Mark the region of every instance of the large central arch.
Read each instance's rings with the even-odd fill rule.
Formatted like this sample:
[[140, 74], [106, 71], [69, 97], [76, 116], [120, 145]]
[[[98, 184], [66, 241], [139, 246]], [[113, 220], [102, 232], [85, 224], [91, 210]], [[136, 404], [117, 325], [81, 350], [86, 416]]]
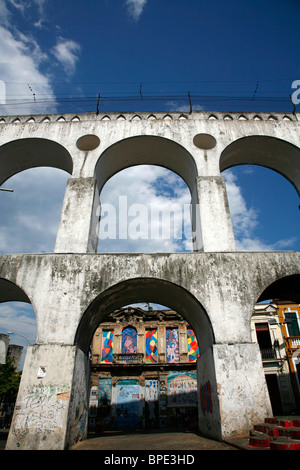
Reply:
[[149, 135], [139, 135], [121, 140], [113, 144], [105, 150], [100, 156], [95, 167], [95, 177], [100, 195], [103, 187], [108, 180], [117, 173], [127, 168], [137, 165], [157, 165], [168, 169], [180, 176], [187, 185], [191, 194], [191, 224], [193, 236], [194, 248], [197, 251], [201, 251], [203, 247], [199, 215], [197, 206], [199, 202], [196, 184], [197, 182], [198, 170], [193, 156], [181, 145], [174, 141], [164, 137]]
[[155, 278], [135, 278], [124, 281], [122, 281], [107, 289], [96, 297], [85, 311], [78, 327], [75, 339], [75, 343], [83, 352], [87, 353], [89, 348], [92, 337], [97, 327], [104, 319], [106, 314], [131, 303], [147, 302], [151, 302], [165, 305], [175, 310], [183, 316], [193, 328], [196, 334], [200, 350], [204, 351], [210, 347], [214, 342], [214, 336], [211, 324], [206, 312], [198, 300], [190, 293], [183, 288], [171, 282]]
[[100, 156], [95, 167], [95, 174], [100, 192], [104, 185], [113, 175], [126, 168], [136, 165], [156, 165], [164, 167], [178, 174], [186, 182], [192, 194], [197, 174], [197, 168], [193, 157], [186, 149], [176, 142], [164, 137], [145, 135], [141, 135], [123, 139], [107, 148]]

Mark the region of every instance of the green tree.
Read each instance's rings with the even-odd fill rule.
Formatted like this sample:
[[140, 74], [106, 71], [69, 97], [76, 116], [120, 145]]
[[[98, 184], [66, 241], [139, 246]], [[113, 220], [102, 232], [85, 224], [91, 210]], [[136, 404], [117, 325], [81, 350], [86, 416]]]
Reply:
[[19, 387], [20, 380], [21, 376], [21, 372], [17, 372], [15, 367], [14, 362], [11, 358], [8, 358], [5, 364], [0, 364], [0, 403], [5, 407], [10, 404], [15, 403]]

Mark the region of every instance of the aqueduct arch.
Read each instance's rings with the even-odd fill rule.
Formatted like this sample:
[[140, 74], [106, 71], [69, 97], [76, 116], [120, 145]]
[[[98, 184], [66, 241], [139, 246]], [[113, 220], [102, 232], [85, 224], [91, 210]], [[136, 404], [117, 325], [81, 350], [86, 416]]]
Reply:
[[7, 179], [24, 170], [35, 167], [48, 166], [64, 170], [71, 175], [73, 170], [73, 163], [72, 158], [67, 150], [63, 146], [56, 142], [45, 138], [36, 138], [35, 137], [18, 139], [4, 144], [0, 147], [0, 185], [2, 185]]
[[299, 196], [300, 194], [300, 148], [289, 142], [272, 136], [253, 135], [240, 138], [229, 145], [224, 149], [220, 157], [220, 172], [233, 166], [245, 164], [250, 164], [262, 166], [269, 168], [279, 173], [287, 179], [295, 188]]
[[[275, 170], [281, 172], [299, 189], [299, 175], [291, 166], [298, 164], [299, 124], [293, 117], [287, 122], [278, 114], [278, 121], [270, 121], [263, 113], [260, 121], [254, 121], [254, 114], [247, 113], [248, 121], [240, 121], [236, 115], [229, 121], [219, 112], [212, 121], [209, 113], [196, 112], [181, 120], [181, 113], [172, 113], [172, 121], [165, 121], [162, 114], [156, 113], [157, 120], [151, 122], [145, 112], [138, 121], [126, 112], [120, 121], [117, 114], [95, 116], [93, 112], [75, 116], [66, 114], [63, 121], [52, 115], [46, 124], [44, 115], [37, 117], [34, 123], [28, 122], [28, 117], [21, 117], [19, 125], [13, 118], [5, 118], [0, 125], [0, 169], [3, 182], [9, 175], [28, 167], [28, 161], [16, 151], [19, 144], [33, 145], [30, 165], [37, 166], [41, 162], [64, 169], [73, 175], [68, 180], [54, 254], [0, 255], [0, 277], [21, 287], [34, 304], [38, 322], [37, 343], [28, 348], [17, 404], [7, 445], [7, 449], [64, 449], [85, 438], [88, 407], [88, 345], [96, 324], [108, 310], [138, 300], [155, 300], [181, 311], [194, 327], [202, 352], [197, 364], [199, 392], [209, 382], [211, 410], [199, 409], [200, 430], [208, 436], [219, 439], [247, 433], [254, 424], [272, 413], [262, 368], [258, 345], [250, 341], [249, 324], [253, 305], [260, 295], [271, 295], [266, 289], [281, 278], [286, 278], [289, 288], [297, 287], [300, 270], [300, 254], [296, 252], [240, 253], [235, 250], [225, 184], [219, 171], [239, 163], [259, 163], [250, 159], [249, 151], [243, 161], [242, 156], [249, 142], [266, 166], [272, 166], [271, 149], [275, 151]], [[121, 254], [117, 255], [97, 254], [93, 239], [99, 189], [109, 177], [124, 166], [141, 163], [160, 164], [181, 175], [195, 195], [199, 208], [202, 230], [203, 252], [162, 254]], [[97, 145], [79, 146], [78, 139], [87, 135], [96, 137]], [[210, 144], [194, 140], [197, 135], [212, 136]], [[270, 135], [287, 142], [274, 149]], [[11, 144], [11, 166], [6, 166], [6, 156]], [[5, 295], [8, 299], [11, 285], [4, 282]], [[287, 151], [288, 158], [281, 161], [280, 150]], [[49, 135], [53, 136], [53, 145], [46, 140]], [[20, 295], [13, 286], [11, 293]], [[45, 373], [39, 376], [41, 365]], [[128, 161], [122, 161], [129, 154]]]
[[97, 327], [103, 320], [106, 314], [131, 303], [148, 302], [152, 302], [167, 306], [179, 312], [193, 328], [196, 334], [201, 351], [204, 351], [212, 345], [214, 340], [212, 327], [205, 311], [197, 299], [182, 287], [170, 282], [161, 279], [151, 278], [134, 278], [119, 283], [109, 288], [100, 294], [96, 298], [90, 305], [84, 314], [79, 325], [76, 335], [75, 342], [84, 352], [88, 351], [91, 339]]

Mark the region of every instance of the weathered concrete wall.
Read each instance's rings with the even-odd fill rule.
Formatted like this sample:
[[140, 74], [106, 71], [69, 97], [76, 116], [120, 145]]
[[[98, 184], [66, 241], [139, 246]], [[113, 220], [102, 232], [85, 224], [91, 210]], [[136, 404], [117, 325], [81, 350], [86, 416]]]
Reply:
[[48, 344], [50, 345], [37, 345], [29, 346], [26, 357], [18, 396], [6, 448], [10, 450], [62, 450], [67, 446], [66, 439], [66, 431], [68, 427], [68, 421], [70, 402], [72, 394], [72, 385], [74, 365], [77, 347], [71, 346]]
[[[6, 279], [16, 284], [26, 293], [32, 304], [37, 317], [37, 342], [42, 344], [51, 343], [74, 344], [77, 328], [84, 313], [96, 298], [111, 287], [128, 280], [148, 278], [154, 281], [166, 281], [182, 288], [193, 296], [202, 306], [210, 321], [216, 343], [224, 343], [250, 341], [250, 319], [254, 306], [262, 292], [273, 282], [286, 276], [300, 273], [300, 254], [293, 252], [268, 252], [264, 253], [226, 253], [146, 254], [122, 254], [112, 255], [98, 254], [74, 255], [70, 254], [28, 255], [4, 255], [0, 257], [0, 278]], [[164, 301], [174, 303], [170, 293], [164, 293], [163, 285], [157, 295], [171, 296]], [[191, 311], [191, 323], [196, 321]], [[142, 295], [147, 296], [146, 288]], [[122, 296], [126, 299], [126, 290]]]

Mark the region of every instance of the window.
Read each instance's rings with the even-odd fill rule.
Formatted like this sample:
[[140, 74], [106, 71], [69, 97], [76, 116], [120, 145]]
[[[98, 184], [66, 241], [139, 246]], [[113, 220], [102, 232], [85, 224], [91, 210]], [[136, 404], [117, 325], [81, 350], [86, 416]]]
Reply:
[[188, 328], [187, 332], [188, 352], [188, 361], [191, 362], [196, 362], [198, 357], [200, 356], [199, 351], [199, 349], [195, 333], [194, 332], [191, 328]]
[[103, 363], [112, 363], [113, 361], [113, 349], [114, 331], [112, 330], [103, 330], [102, 337], [101, 359], [102, 364]]
[[174, 363], [180, 362], [179, 353], [179, 342], [178, 329], [176, 328], [167, 328], [166, 331], [166, 350], [167, 362]]
[[288, 331], [289, 336], [300, 336], [299, 324], [298, 317], [296, 312], [284, 312], [285, 320]]
[[157, 329], [150, 329], [146, 331], [146, 363], [157, 363], [158, 361], [157, 339]]
[[133, 327], [127, 327], [123, 329], [122, 334], [122, 354], [136, 354], [137, 352], [137, 330]]

